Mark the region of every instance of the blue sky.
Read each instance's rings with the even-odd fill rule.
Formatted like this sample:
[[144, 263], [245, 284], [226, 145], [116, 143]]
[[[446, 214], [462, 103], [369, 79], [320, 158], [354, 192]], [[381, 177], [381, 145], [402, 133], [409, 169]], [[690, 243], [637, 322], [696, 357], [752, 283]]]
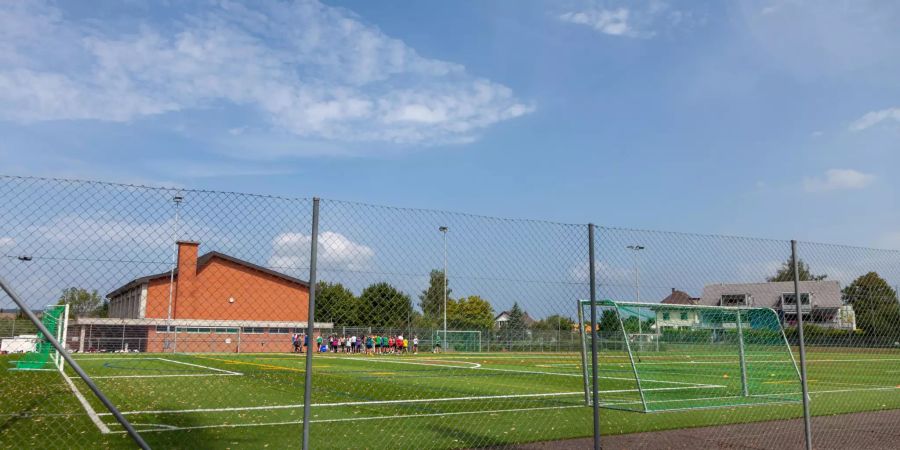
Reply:
[[813, 240], [900, 249], [900, 215], [896, 197], [900, 159], [900, 6], [891, 2], [736, 1], [732, 2], [515, 1], [483, 2], [171, 2], [4, 2], [0, 8], [0, 162], [2, 173], [96, 179], [155, 185], [231, 190], [303, 197], [312, 195], [374, 203], [627, 227]]

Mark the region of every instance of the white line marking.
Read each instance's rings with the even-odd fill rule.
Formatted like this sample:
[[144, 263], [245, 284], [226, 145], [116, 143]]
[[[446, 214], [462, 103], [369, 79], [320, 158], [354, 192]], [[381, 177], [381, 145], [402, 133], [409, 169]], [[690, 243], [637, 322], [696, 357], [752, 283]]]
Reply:
[[108, 427], [99, 417], [99, 416], [69, 377], [65, 376], [65, 374], [61, 374], [64, 379], [74, 394], [83, 407], [90, 418], [98, 428], [102, 434], [110, 433], [110, 429]]
[[[580, 408], [584, 408], [584, 405], [571, 405], [567, 406], [562, 406], [495, 410], [477, 411], [468, 411], [444, 413], [422, 414], [366, 417], [311, 420], [310, 423], [318, 423], [360, 421], [388, 419], [413, 418], [481, 414], [530, 411], [559, 409]], [[282, 422], [253, 423], [245, 424], [231, 424], [211, 425], [184, 427], [179, 427], [139, 430], [139, 432], [153, 432], [174, 431], [216, 428], [230, 428], [285, 425], [299, 424], [303, 421], [286, 421]], [[126, 432], [125, 431], [114, 431], [110, 433], [122, 434]]]
[[190, 366], [201, 368], [214, 371], [221, 372], [232, 375], [242, 375], [242, 373], [206, 366], [202, 365], [173, 360], [164, 358], [155, 358], [162, 361]]
[[211, 374], [207, 373], [208, 374], [170, 374], [148, 375], [122, 375], [100, 376], [92, 376], [91, 379], [103, 379], [134, 378], [161, 378], [184, 377], [198, 377], [221, 376], [228, 376], [243, 375], [239, 373], [224, 373], [226, 374], [215, 373]]
[[[511, 398], [527, 398], [578, 395], [583, 395], [584, 391], [575, 391], [571, 392], [542, 393], [534, 394], [519, 394], [440, 398], [405, 399], [399, 400], [385, 400], [350, 402], [324, 403], [311, 404], [312, 407], [357, 406], [387, 404], [406, 404], [440, 402], [498, 399]], [[178, 410], [134, 411], [121, 412], [124, 415], [151, 414], [174, 414], [204, 412], [221, 412], [289, 409], [302, 408], [304, 404], [292, 404], [288, 405], [257, 406], [247, 407], [207, 408], [202, 409]], [[109, 413], [102, 413], [99, 415], [112, 415]]]

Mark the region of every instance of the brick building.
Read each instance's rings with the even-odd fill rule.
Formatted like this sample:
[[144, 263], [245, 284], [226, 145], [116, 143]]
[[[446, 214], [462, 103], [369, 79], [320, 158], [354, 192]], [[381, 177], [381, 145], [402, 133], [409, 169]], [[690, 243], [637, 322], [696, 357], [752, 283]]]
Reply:
[[[70, 346], [81, 351], [101, 349], [110, 350], [135, 350], [151, 352], [177, 351], [182, 352], [255, 352], [290, 351], [291, 345], [290, 334], [305, 332], [308, 316], [309, 286], [307, 282], [234, 257], [213, 251], [199, 256], [199, 242], [179, 241], [176, 270], [139, 277], [109, 292], [109, 318], [77, 318], [70, 334]], [[330, 324], [316, 324], [317, 328], [330, 328]]]

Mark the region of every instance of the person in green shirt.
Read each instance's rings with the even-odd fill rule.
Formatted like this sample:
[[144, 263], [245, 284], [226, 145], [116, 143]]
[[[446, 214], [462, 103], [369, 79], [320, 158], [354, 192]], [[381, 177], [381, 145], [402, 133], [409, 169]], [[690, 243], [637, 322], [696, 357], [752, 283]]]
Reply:
[[321, 352], [321, 348], [323, 341], [323, 339], [321, 335], [318, 335], [316, 339], [317, 347], [317, 351]]
[[433, 353], [441, 353], [442, 350], [441, 341], [440, 335], [436, 335], [435, 338], [433, 349]]

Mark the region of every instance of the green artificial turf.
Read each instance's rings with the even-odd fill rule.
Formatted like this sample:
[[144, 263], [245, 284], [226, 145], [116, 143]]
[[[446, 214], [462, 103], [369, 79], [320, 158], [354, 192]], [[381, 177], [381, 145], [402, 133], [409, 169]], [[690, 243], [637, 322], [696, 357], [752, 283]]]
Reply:
[[[591, 409], [585, 406], [580, 355], [572, 353], [456, 353], [378, 356], [319, 354], [314, 355], [311, 439], [313, 448], [461, 448], [591, 436]], [[300, 444], [305, 360], [300, 354], [84, 354], [75, 358], [153, 447], [166, 448], [293, 448]], [[740, 374], [732, 358], [713, 354], [645, 354], [637, 364], [648, 401], [702, 409], [646, 413], [605, 409], [600, 412], [603, 434], [612, 434], [792, 418], [802, 414], [793, 366], [766, 353], [747, 354], [750, 392], [775, 392], [753, 400], [749, 406], [710, 407], [740, 402]], [[102, 434], [57, 371], [0, 371], [0, 448], [133, 448], [121, 428], [80, 380], [72, 381], [111, 432]], [[808, 366], [813, 413], [817, 415], [900, 408], [900, 351], [809, 350]], [[618, 404], [639, 401], [630, 365], [610, 354], [601, 359], [601, 401]], [[14, 354], [0, 357], [3, 367], [13, 367]], [[686, 389], [661, 389], [682, 386]]]

